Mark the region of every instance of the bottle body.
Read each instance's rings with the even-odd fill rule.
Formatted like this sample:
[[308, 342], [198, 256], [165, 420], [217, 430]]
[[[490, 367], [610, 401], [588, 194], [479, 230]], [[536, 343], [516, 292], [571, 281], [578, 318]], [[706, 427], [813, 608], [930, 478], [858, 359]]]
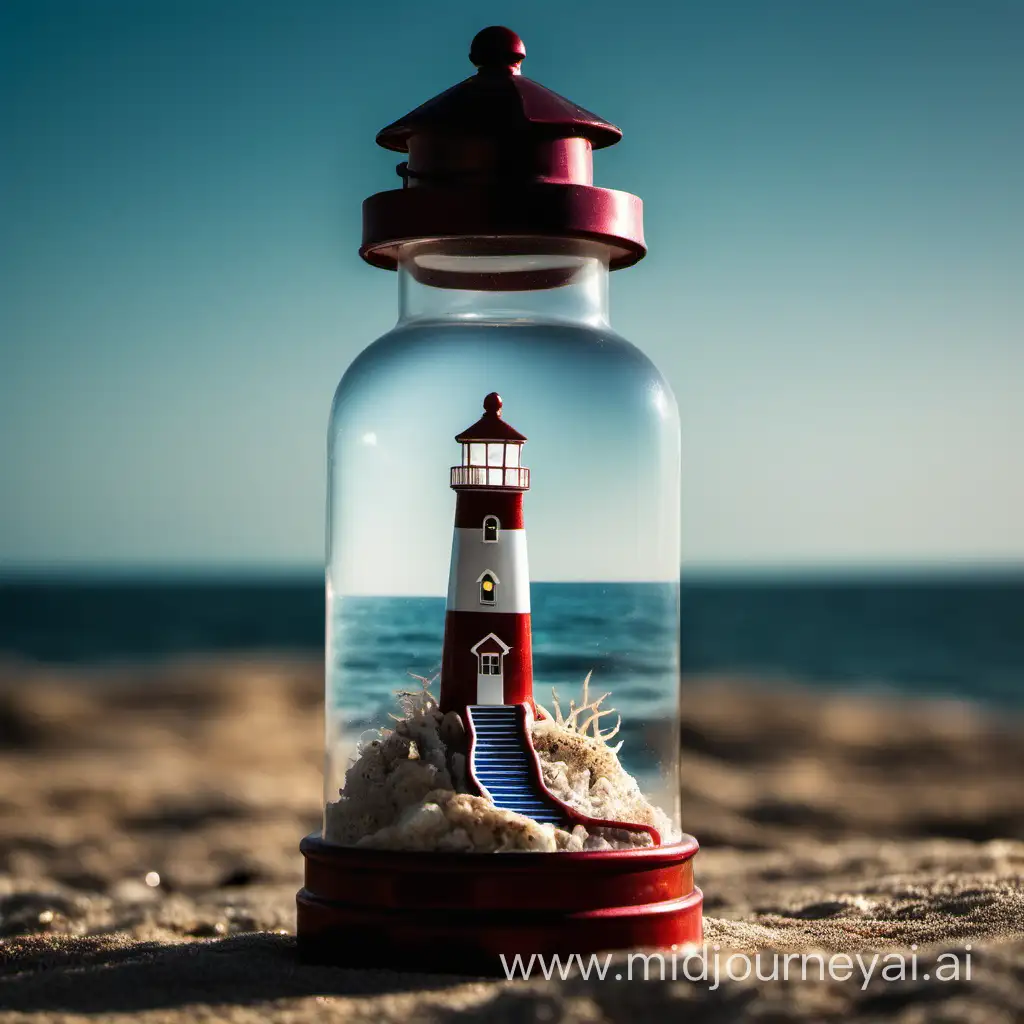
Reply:
[[[454, 436], [478, 414], [482, 396], [500, 391], [506, 419], [528, 438], [513, 477], [529, 465], [529, 488], [494, 508], [519, 508], [522, 555], [508, 555], [510, 570], [484, 570], [461, 588], [494, 586], [501, 601], [514, 590], [515, 615], [526, 619], [532, 642], [530, 715], [583, 733], [594, 751], [606, 745], [660, 816], [662, 842], [678, 834], [679, 570], [679, 422], [673, 393], [649, 359], [609, 328], [605, 305], [607, 268], [598, 253], [524, 254], [512, 259], [427, 253], [427, 270], [443, 272], [442, 287], [424, 283], [415, 265], [403, 270], [404, 318], [356, 359], [338, 386], [331, 414], [328, 451], [325, 839], [347, 845], [403, 842], [395, 827], [439, 791], [475, 792], [466, 743], [465, 701], [437, 710], [439, 735], [455, 736], [446, 754], [429, 735], [398, 737], [394, 717], [440, 695], [445, 632], [459, 560], [457, 508], [476, 508], [481, 489], [455, 493], [449, 484], [473, 478], [452, 468], [474, 457], [462, 454]], [[590, 811], [604, 807], [593, 769], [559, 758], [557, 743], [540, 767], [570, 805], [578, 796]], [[494, 286], [510, 271], [537, 275], [550, 287], [504, 290]], [[481, 646], [481, 673], [520, 641], [498, 634], [499, 645]], [[422, 762], [392, 780], [388, 750]], [[482, 551], [501, 528], [481, 513]], [[486, 589], [467, 619], [489, 622]], [[501, 702], [482, 674], [479, 703]], [[453, 287], [452, 274], [464, 273], [479, 288]], [[505, 701], [518, 706], [527, 691], [519, 685]], [[477, 528], [471, 513], [460, 529], [468, 535]], [[374, 777], [389, 772], [387, 796]], [[460, 742], [465, 758], [451, 760]]]

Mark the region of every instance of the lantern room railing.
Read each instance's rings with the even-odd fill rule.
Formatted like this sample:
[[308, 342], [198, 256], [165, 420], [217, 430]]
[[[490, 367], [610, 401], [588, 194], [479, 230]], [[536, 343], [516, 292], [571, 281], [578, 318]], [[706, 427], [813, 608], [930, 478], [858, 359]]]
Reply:
[[530, 485], [530, 470], [522, 467], [508, 467], [502, 468], [460, 465], [451, 468], [450, 487], [497, 487], [509, 489], [526, 490]]

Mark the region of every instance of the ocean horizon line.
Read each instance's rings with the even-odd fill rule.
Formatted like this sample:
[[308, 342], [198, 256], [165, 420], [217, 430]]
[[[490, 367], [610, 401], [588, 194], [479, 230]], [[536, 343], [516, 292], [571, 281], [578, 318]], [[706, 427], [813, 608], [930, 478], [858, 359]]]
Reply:
[[[803, 565], [771, 564], [731, 565], [681, 565], [679, 581], [683, 587], [721, 584], [750, 586], [892, 584], [1024, 582], [1024, 562], [951, 562], [891, 564], [862, 564], [846, 563]], [[324, 568], [310, 565], [239, 564], [197, 565], [26, 564], [0, 567], [0, 587], [24, 585], [109, 586], [128, 585], [153, 586], [233, 586], [241, 584], [265, 586], [324, 584]], [[550, 586], [567, 585], [658, 585], [675, 581], [632, 579], [576, 579], [533, 579], [530, 584]], [[432, 592], [395, 594], [379, 593], [352, 594], [346, 596], [430, 598], [446, 596], [445, 587]]]

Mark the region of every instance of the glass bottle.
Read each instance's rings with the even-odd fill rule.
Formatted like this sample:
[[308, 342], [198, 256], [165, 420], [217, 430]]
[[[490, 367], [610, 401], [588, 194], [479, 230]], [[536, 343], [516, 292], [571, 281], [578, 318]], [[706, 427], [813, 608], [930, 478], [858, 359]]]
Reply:
[[[700, 932], [700, 892], [692, 886], [693, 839], [681, 832], [678, 801], [680, 420], [670, 387], [646, 355], [611, 329], [608, 307], [609, 272], [643, 257], [641, 206], [636, 197], [591, 186], [591, 150], [618, 140], [618, 129], [519, 75], [523, 42], [505, 28], [479, 33], [470, 53], [480, 72], [379, 133], [378, 143], [410, 154], [402, 189], [373, 196], [364, 205], [364, 258], [398, 272], [399, 316], [395, 327], [359, 354], [338, 385], [329, 422], [328, 455], [325, 815], [322, 836], [306, 839], [307, 884], [299, 898], [300, 945], [322, 956], [320, 937], [375, 919], [381, 946], [409, 945], [409, 932], [438, 937], [420, 922], [395, 925], [418, 881], [441, 895], [416, 897], [463, 910], [463, 931], [451, 941], [465, 952], [512, 941], [505, 916], [524, 905], [503, 872], [528, 870], [539, 922], [532, 929], [540, 948], [614, 948], [642, 939], [648, 943], [693, 940]], [[580, 910], [596, 917], [582, 938]], [[656, 889], [665, 905], [644, 909]], [[609, 889], [610, 863], [621, 880]]]
[[[610, 693], [598, 711], [617, 709], [593, 724], [623, 724], [612, 745], [622, 742], [621, 761], [663, 813], [665, 840], [678, 835], [678, 751], [679, 423], [673, 392], [648, 358], [611, 329], [608, 318], [608, 255], [600, 244], [521, 239], [522, 254], [475, 255], [473, 241], [449, 240], [404, 245], [399, 264], [400, 315], [396, 327], [362, 352], [345, 375], [335, 397], [329, 432], [327, 722], [326, 804], [335, 807], [353, 757], [397, 711], [394, 692], [440, 675], [454, 515], [451, 465], [485, 465], [489, 456], [521, 458], [511, 445], [457, 444], [452, 437], [480, 414], [483, 397], [500, 389], [503, 418], [529, 437], [521, 452], [531, 480], [522, 502], [528, 556], [535, 701], [554, 715], [553, 688], [564, 718], [570, 701], [581, 702], [584, 678], [591, 699]], [[501, 276], [553, 273], [557, 282], [546, 288], [499, 290]], [[419, 266], [446, 265], [444, 285], [423, 282]], [[349, 842], [364, 838], [327, 820], [324, 835]], [[470, 282], [486, 274], [494, 290], [457, 287], [460, 275]]]

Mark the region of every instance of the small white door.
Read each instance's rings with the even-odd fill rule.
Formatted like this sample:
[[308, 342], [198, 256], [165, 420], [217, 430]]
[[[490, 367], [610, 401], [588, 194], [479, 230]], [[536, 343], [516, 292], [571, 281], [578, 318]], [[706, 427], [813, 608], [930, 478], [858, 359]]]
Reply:
[[479, 654], [477, 689], [477, 703], [483, 705], [499, 705], [504, 704], [502, 664], [502, 654]]
[[503, 684], [501, 676], [483, 675], [478, 675], [478, 684], [477, 703], [481, 705], [500, 705], [504, 703], [503, 694]]

